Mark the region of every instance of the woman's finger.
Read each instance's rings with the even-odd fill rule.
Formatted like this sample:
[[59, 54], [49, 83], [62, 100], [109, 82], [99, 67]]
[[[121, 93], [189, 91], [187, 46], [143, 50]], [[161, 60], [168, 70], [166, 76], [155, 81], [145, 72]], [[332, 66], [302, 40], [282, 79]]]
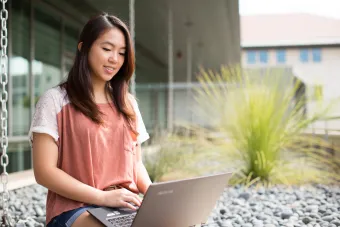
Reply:
[[126, 201], [134, 204], [138, 206], [142, 205], [141, 204], [139, 200], [132, 196], [131, 197], [127, 197], [126, 200]]
[[138, 205], [139, 203], [140, 205], [142, 201], [140, 197], [136, 194], [127, 190], [127, 194], [126, 192], [125, 197], [132, 197], [139, 201]]
[[142, 203], [142, 199], [136, 194], [132, 195], [135, 197], [133, 198], [136, 198], [139, 202], [140, 205]]
[[136, 209], [133, 205], [126, 201], [123, 201], [123, 206], [133, 210], [137, 210]]

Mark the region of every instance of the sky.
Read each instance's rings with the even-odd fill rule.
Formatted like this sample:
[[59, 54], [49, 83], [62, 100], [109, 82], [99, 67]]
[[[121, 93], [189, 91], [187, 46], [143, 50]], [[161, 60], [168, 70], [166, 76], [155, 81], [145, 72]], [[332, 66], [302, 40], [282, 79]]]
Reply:
[[240, 15], [266, 14], [289, 13], [308, 13], [340, 19], [340, 0], [239, 0], [240, 8]]

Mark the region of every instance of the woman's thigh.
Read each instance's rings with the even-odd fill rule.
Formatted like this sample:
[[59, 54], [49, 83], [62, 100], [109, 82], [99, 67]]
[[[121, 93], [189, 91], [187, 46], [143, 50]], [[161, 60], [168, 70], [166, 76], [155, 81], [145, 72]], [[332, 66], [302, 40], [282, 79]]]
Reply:
[[[72, 210], [63, 213], [56, 217], [52, 219], [50, 223], [48, 223], [47, 227], [60, 227], [89, 226], [94, 226], [94, 227], [98, 226], [102, 226], [99, 221], [98, 221], [87, 212], [88, 209], [94, 208], [97, 206], [85, 206], [87, 207], [82, 207]], [[98, 224], [95, 223], [97, 222]]]
[[84, 212], [76, 219], [72, 225], [72, 227], [103, 227], [104, 225], [92, 216], [87, 212]]

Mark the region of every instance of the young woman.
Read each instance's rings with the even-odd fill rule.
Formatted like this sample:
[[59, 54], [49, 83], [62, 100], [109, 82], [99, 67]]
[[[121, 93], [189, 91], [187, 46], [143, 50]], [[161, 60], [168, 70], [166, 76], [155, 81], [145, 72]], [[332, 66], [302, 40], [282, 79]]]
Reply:
[[151, 182], [148, 174], [142, 162], [140, 144], [149, 138], [139, 111], [137, 103], [133, 96], [128, 93], [128, 85], [134, 71], [134, 53], [129, 32], [126, 25], [116, 17], [104, 13], [88, 21], [81, 33], [75, 58], [74, 64], [69, 73], [66, 81], [57, 87], [50, 89], [43, 94], [37, 104], [29, 135], [33, 150], [33, 167], [36, 181], [48, 189], [46, 208], [46, 223], [48, 227], [61, 226], [83, 227], [88, 226], [102, 226], [98, 221], [85, 212], [89, 208], [97, 206], [124, 207], [135, 209], [134, 205], [140, 206], [141, 202], [138, 193], [145, 194]]

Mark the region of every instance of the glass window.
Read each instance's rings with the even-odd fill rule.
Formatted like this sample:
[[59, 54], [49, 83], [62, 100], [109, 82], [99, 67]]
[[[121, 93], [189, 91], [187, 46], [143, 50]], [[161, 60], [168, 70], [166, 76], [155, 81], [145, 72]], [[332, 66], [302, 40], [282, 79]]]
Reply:
[[64, 58], [64, 63], [63, 61], [65, 71], [63, 76], [66, 77], [71, 68], [72, 67], [75, 56], [75, 54], [77, 50], [77, 45], [79, 33], [78, 29], [69, 25], [65, 25], [64, 32], [65, 32], [64, 47], [64, 52], [63, 50]]
[[309, 53], [308, 49], [301, 49], [300, 52], [300, 61], [303, 62], [308, 62], [309, 60], [309, 55], [308, 57]]
[[10, 74], [12, 81], [12, 87], [10, 88], [12, 91], [12, 112], [8, 114], [12, 117], [11, 123], [12, 133], [13, 136], [20, 136], [28, 134], [30, 123], [30, 104], [29, 81], [29, 61], [30, 57], [29, 22], [29, 5], [28, 1], [22, 0], [12, 1], [11, 18], [12, 24], [8, 25], [11, 26], [12, 38], [9, 42], [12, 42], [12, 56], [9, 60]]
[[40, 95], [44, 93], [47, 89], [51, 88], [59, 83], [61, 78], [61, 26], [60, 17], [51, 14], [41, 9], [37, 8], [35, 11], [35, 24], [34, 28], [35, 40], [35, 59], [33, 63], [33, 69], [35, 88], [35, 95], [38, 99]]
[[65, 25], [65, 30], [64, 28], [65, 34], [65, 52], [69, 52], [74, 55], [76, 53], [77, 49], [77, 44], [79, 33], [78, 29], [75, 28], [71, 26], [67, 25]]
[[27, 140], [24, 142], [10, 142], [8, 148], [9, 164], [6, 170], [10, 173], [26, 170], [31, 169], [32, 167], [32, 161], [31, 163], [32, 157], [31, 152], [31, 148]]
[[321, 62], [321, 49], [319, 48], [315, 48], [313, 49], [312, 50], [312, 56], [313, 62]]
[[261, 63], [267, 63], [268, 61], [268, 52], [266, 50], [263, 50], [259, 51], [259, 58]]
[[164, 128], [166, 127], [166, 109], [164, 104], [163, 106], [163, 103], [167, 103], [166, 101], [167, 95], [166, 91], [158, 90], [156, 94], [158, 98], [158, 118], [157, 116], [159, 126], [157, 127]]
[[255, 64], [256, 62], [256, 52], [254, 51], [247, 51], [247, 63], [250, 64]]
[[286, 61], [286, 51], [284, 50], [277, 50], [276, 55], [277, 63], [285, 63]]

